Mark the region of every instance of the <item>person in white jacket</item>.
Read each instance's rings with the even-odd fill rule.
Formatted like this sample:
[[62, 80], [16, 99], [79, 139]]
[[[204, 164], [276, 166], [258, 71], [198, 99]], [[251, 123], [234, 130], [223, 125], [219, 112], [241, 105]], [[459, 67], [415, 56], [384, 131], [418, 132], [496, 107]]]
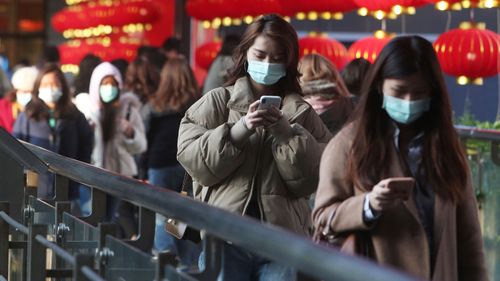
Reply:
[[[125, 97], [120, 94], [122, 87], [122, 78], [118, 69], [108, 62], [103, 62], [95, 68], [92, 74], [89, 89], [90, 106], [89, 115], [90, 122], [94, 129], [95, 142], [92, 157], [92, 163], [97, 166], [126, 176], [132, 177], [137, 175], [138, 171], [136, 163], [133, 156], [146, 150], [147, 144], [143, 122], [141, 117], [134, 102], [130, 102], [130, 97]], [[118, 200], [108, 198], [107, 207], [107, 220], [113, 220], [118, 207]]]

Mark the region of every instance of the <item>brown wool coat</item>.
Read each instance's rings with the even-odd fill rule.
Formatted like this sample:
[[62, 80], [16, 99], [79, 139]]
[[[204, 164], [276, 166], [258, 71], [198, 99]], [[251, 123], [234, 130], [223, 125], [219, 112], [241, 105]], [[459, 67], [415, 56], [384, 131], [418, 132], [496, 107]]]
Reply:
[[256, 194], [263, 220], [274, 225], [278, 225], [298, 234], [308, 235], [311, 227], [310, 210], [307, 202], [310, 194], [314, 192], [319, 179], [319, 164], [322, 151], [332, 136], [311, 107], [297, 94], [289, 93], [284, 97], [281, 110], [292, 126], [292, 136], [284, 143], [277, 142], [274, 136], [259, 127], [254, 134], [250, 136], [243, 147], [238, 148], [228, 139], [232, 126], [242, 126], [240, 120], [246, 113], [249, 106], [254, 100], [247, 78], [239, 78], [234, 86], [215, 89], [206, 94], [187, 111], [180, 125], [178, 143], [178, 160], [194, 179], [193, 191], [196, 198], [202, 200], [210, 189], [208, 204], [239, 214], [245, 214], [252, 194]]
[[[458, 204], [453, 204], [436, 195], [435, 200], [434, 227], [434, 239], [435, 257], [434, 272], [432, 276], [426, 235], [418, 216], [417, 210], [412, 197], [394, 208], [383, 212], [380, 218], [372, 225], [365, 224], [362, 217], [364, 197], [367, 191], [346, 184], [344, 180], [348, 153], [354, 133], [353, 124], [349, 124], [328, 143], [322, 157], [320, 169], [320, 181], [316, 196], [316, 206], [313, 212], [314, 224], [325, 222], [329, 209], [338, 207], [331, 224], [332, 230], [336, 233], [359, 230], [368, 230], [371, 236], [375, 254], [374, 259], [380, 264], [397, 268], [421, 278], [439, 281], [484, 281], [488, 280], [484, 259], [483, 246], [479, 224], [475, 197], [471, 185], [467, 186], [467, 192], [465, 200]], [[390, 171], [388, 175], [381, 175], [381, 179], [392, 177], [407, 176], [394, 148], [391, 159], [386, 165], [390, 165]]]

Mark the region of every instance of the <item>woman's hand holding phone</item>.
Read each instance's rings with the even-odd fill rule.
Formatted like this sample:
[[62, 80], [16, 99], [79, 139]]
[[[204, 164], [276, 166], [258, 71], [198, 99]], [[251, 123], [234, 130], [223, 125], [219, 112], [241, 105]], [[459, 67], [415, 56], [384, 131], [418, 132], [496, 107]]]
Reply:
[[260, 101], [258, 100], [251, 104], [245, 117], [245, 125], [249, 130], [253, 130], [258, 127], [267, 127], [277, 122], [282, 116], [282, 114], [280, 110], [274, 106], [270, 106], [269, 108], [263, 109], [259, 109]]
[[370, 206], [373, 210], [378, 212], [389, 209], [394, 207], [398, 204], [400, 200], [407, 200], [413, 187], [415, 183], [414, 178], [404, 177], [399, 178], [391, 178], [385, 179], [376, 184], [373, 188], [369, 195]]

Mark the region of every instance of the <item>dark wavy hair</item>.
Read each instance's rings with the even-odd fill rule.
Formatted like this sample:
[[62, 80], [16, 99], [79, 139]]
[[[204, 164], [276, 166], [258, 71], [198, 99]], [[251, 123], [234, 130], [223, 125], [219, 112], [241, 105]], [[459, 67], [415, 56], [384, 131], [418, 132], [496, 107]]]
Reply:
[[300, 75], [298, 71], [299, 50], [297, 34], [295, 30], [289, 23], [279, 16], [274, 14], [263, 16], [248, 26], [242, 38], [240, 43], [234, 52], [234, 57], [235, 65], [229, 70], [229, 77], [226, 85], [233, 85], [238, 79], [247, 75], [247, 52], [254, 43], [257, 37], [263, 35], [277, 42], [283, 50], [285, 55], [286, 76], [280, 79], [277, 86], [289, 92], [301, 93], [299, 81]]
[[465, 153], [453, 126], [451, 107], [449, 97], [437, 57], [431, 43], [419, 36], [406, 36], [395, 38], [386, 45], [375, 62], [370, 69], [362, 89], [362, 97], [353, 117], [357, 125], [351, 149], [349, 153], [348, 175], [347, 180], [359, 188], [370, 190], [378, 181], [388, 176], [390, 168], [387, 164], [390, 159], [394, 144], [391, 118], [382, 107], [383, 98], [382, 85], [385, 79], [400, 78], [415, 74], [421, 75], [428, 83], [431, 95], [431, 101], [430, 110], [423, 115], [414, 125], [422, 129], [424, 133], [423, 156], [422, 164], [426, 171], [427, 177], [435, 192], [443, 198], [456, 203], [464, 197], [465, 188], [470, 180], [470, 175]]
[[63, 73], [57, 65], [53, 64], [50, 64], [46, 66], [39, 72], [34, 84], [32, 95], [32, 99], [26, 106], [25, 111], [28, 118], [32, 118], [38, 121], [49, 118], [49, 108], [38, 96], [41, 81], [44, 76], [51, 73], [54, 73], [61, 86], [62, 97], [56, 102], [54, 112], [54, 118], [59, 119], [70, 119], [75, 117], [77, 110], [72, 102], [69, 87], [66, 79]]
[[74, 88], [74, 94], [75, 96], [81, 93], [89, 93], [89, 88], [90, 80], [93, 70], [103, 61], [99, 57], [92, 54], [87, 54], [81, 59], [79, 66], [79, 72], [75, 79], [73, 84]]
[[130, 91], [137, 95], [140, 99], [142, 103], [146, 103], [153, 95], [156, 91], [158, 87], [160, 79], [160, 73], [152, 63], [144, 56], [140, 56], [135, 59], [132, 63], [130, 63], [127, 69], [125, 77], [124, 88], [126, 91]]

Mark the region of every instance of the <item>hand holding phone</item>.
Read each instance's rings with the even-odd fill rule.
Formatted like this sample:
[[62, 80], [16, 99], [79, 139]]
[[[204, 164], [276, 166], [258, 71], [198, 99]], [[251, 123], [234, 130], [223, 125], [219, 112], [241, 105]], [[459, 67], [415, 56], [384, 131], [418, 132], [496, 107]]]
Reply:
[[415, 180], [410, 177], [395, 177], [393, 178], [388, 178], [381, 181], [373, 187], [369, 197], [370, 202], [370, 206], [376, 211], [381, 211], [395, 207], [399, 202], [401, 200], [408, 200], [413, 188], [415, 184]]
[[389, 178], [387, 182], [386, 183], [386, 187], [391, 190], [394, 194], [404, 200], [407, 200], [415, 184], [415, 180], [411, 177], [398, 177], [394, 178]]

